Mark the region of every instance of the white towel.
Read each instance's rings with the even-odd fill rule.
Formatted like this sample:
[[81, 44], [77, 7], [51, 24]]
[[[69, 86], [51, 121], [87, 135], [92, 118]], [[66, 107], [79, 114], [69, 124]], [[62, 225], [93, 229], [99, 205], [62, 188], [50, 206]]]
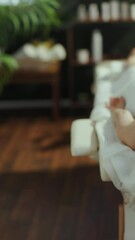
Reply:
[[[105, 107], [108, 102], [109, 97], [110, 99], [111, 93], [111, 81], [107, 81], [106, 79], [101, 80], [103, 81], [98, 81], [98, 83], [96, 85], [96, 93], [94, 101], [94, 107], [91, 113], [90, 118], [94, 121], [100, 121], [106, 118], [110, 117], [110, 111]], [[107, 78], [108, 80], [108, 77]]]
[[71, 152], [72, 156], [76, 156], [87, 155], [94, 156], [97, 151], [98, 147], [98, 141], [95, 130], [93, 124], [93, 122], [89, 119], [77, 119], [79, 120], [74, 120], [71, 126]]
[[115, 133], [115, 130], [113, 125], [111, 119], [107, 119], [109, 120], [104, 120], [96, 124], [96, 129], [98, 137], [100, 149], [99, 151], [100, 167], [101, 174], [102, 180], [108, 180], [110, 179], [116, 187], [118, 189], [122, 192], [124, 198], [126, 203], [130, 206], [134, 207], [135, 209], [135, 151], [120, 142]]
[[101, 176], [102, 180], [111, 180], [116, 187], [118, 189], [122, 192], [124, 199], [128, 206], [135, 209], [135, 151], [120, 142], [115, 132], [114, 123], [113, 125], [112, 119], [108, 112], [110, 111], [105, 108], [106, 101], [109, 101], [110, 96], [124, 96], [126, 100], [126, 108], [130, 110], [135, 117], [135, 67], [131, 67], [125, 69], [118, 77], [106, 84], [105, 80], [98, 85], [96, 94], [99, 96], [96, 96], [95, 105], [91, 115], [91, 118], [96, 122], [95, 127], [97, 134], [99, 142], [99, 156], [100, 168]]

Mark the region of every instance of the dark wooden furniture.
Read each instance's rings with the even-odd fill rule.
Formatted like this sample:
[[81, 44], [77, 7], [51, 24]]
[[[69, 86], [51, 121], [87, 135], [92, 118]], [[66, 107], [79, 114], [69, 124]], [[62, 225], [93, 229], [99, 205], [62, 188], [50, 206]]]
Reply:
[[39, 60], [33, 59], [29, 59], [25, 58], [27, 59], [21, 59], [17, 60], [19, 64], [20, 67], [19, 68], [14, 74], [11, 82], [12, 84], [16, 83], [18, 84], [35, 83], [33, 82], [43, 83], [51, 85], [52, 89], [52, 96], [53, 104], [52, 113], [54, 118], [57, 119], [59, 116], [59, 111], [60, 91], [60, 65], [61, 65], [59, 61], [50, 62], [46, 62]]
[[[94, 78], [94, 73], [93, 68], [94, 70], [95, 63], [91, 55], [91, 39], [93, 30], [97, 29], [101, 31], [103, 38], [103, 59], [120, 59], [125, 58], [131, 49], [134, 45], [135, 38], [132, 32], [134, 32], [134, 25], [135, 21], [130, 19], [125, 21], [121, 20], [115, 21], [111, 21], [106, 22], [101, 19], [95, 21], [91, 21], [87, 18], [83, 21], [75, 20], [69, 28], [67, 32], [67, 41], [68, 63], [68, 71], [69, 93], [69, 97], [71, 101], [71, 105], [76, 108], [81, 107], [85, 108], [86, 107], [90, 108], [90, 105], [92, 105], [92, 93], [91, 91]], [[89, 61], [85, 64], [79, 63], [76, 58], [76, 53], [78, 49], [86, 49], [90, 50], [90, 56]]]

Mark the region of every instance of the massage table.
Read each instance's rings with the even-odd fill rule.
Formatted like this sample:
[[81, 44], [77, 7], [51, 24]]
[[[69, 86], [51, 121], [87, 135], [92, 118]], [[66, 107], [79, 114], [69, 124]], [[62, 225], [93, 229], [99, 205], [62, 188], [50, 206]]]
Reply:
[[123, 198], [123, 205], [119, 207], [119, 240], [135, 240], [135, 152], [127, 146], [121, 143], [116, 134], [110, 111], [106, 108], [106, 104], [108, 103], [111, 96], [123, 96], [126, 100], [126, 107], [135, 117], [135, 66], [132, 65], [127, 67], [125, 58], [122, 60], [117, 60], [103, 61], [95, 65], [94, 74], [94, 84], [93, 88], [94, 94], [94, 103], [92, 111], [89, 118], [85, 119], [80, 119], [74, 120], [71, 126], [71, 154], [74, 156], [80, 156], [87, 155], [99, 161], [100, 173], [102, 181], [111, 181], [118, 190], [121, 191]]

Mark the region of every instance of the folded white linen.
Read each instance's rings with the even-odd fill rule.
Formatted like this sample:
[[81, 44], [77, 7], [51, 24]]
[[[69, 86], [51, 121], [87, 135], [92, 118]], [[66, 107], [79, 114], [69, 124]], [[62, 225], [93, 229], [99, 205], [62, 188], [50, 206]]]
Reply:
[[101, 105], [98, 105], [93, 109], [91, 113], [90, 118], [92, 121], [97, 122], [101, 121], [111, 116], [110, 111], [108, 111], [108, 109], [104, 107], [104, 104], [99, 104]]
[[51, 47], [49, 49], [46, 45], [42, 45], [36, 46], [30, 43], [26, 43], [18, 50], [12, 55], [16, 57], [17, 58], [27, 58], [38, 59], [42, 61], [45, 61], [50, 62], [48, 61], [64, 60], [66, 57], [66, 51], [62, 44], [55, 44]]
[[111, 81], [106, 81], [105, 79], [100, 81], [96, 84], [96, 93], [94, 101], [94, 107], [91, 113], [90, 118], [94, 121], [101, 121], [101, 120], [109, 117], [110, 115], [110, 111], [108, 111], [108, 110], [105, 106], [108, 102], [109, 97], [110, 99], [111, 93]]
[[71, 152], [72, 156], [76, 156], [89, 155], [94, 156], [96, 152], [97, 154], [98, 145], [98, 141], [95, 130], [93, 124], [93, 122], [89, 119], [77, 119], [79, 120], [74, 120], [71, 126]]

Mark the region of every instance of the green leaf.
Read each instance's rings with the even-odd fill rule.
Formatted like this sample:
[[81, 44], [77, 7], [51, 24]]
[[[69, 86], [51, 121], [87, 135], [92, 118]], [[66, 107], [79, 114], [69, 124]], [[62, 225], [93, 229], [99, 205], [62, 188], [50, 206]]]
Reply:
[[15, 58], [14, 58], [10, 56], [5, 54], [1, 54], [0, 57], [0, 65], [4, 67], [10, 72], [11, 72], [17, 69], [19, 66]]
[[2, 54], [0, 54], [0, 94], [2, 91], [4, 86], [10, 79], [13, 73], [16, 69], [18, 69], [19, 66], [16, 60], [12, 57], [8, 55]]

